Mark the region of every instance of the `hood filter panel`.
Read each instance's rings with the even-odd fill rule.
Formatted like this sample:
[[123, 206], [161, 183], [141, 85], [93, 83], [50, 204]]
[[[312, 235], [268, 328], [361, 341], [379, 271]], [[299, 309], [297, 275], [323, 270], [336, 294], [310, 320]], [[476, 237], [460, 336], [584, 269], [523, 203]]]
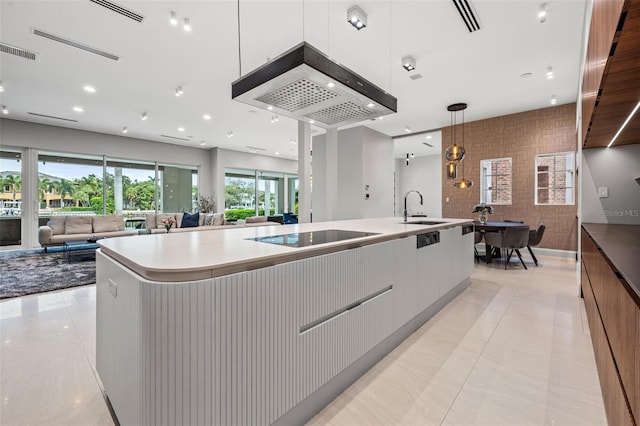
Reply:
[[329, 107], [308, 115], [311, 119], [332, 125], [347, 121], [352, 122], [356, 122], [371, 119], [376, 113], [353, 102], [345, 102], [345, 103]]
[[298, 120], [309, 122], [313, 120], [315, 125], [328, 129], [382, 116], [397, 112], [397, 99], [350, 70], [333, 61], [321, 52], [307, 43], [303, 42], [269, 62], [232, 83], [232, 98], [256, 107]]
[[290, 112], [294, 112], [311, 106], [331, 99], [340, 95], [317, 85], [305, 79], [302, 79], [276, 90], [261, 97], [258, 100], [272, 106], [284, 109]]

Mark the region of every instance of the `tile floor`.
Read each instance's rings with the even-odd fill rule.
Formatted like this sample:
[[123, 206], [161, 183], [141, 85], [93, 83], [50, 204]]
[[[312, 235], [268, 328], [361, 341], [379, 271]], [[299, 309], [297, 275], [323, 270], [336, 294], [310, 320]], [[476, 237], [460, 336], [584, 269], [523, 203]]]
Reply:
[[[477, 265], [468, 289], [309, 422], [311, 426], [369, 425], [605, 425], [606, 421], [583, 303], [576, 295], [577, 280], [574, 260], [542, 257], [543, 266], [526, 271], [515, 265], [506, 272], [498, 265]], [[109, 425], [113, 423], [103, 399], [95, 369], [95, 285], [80, 288], [7, 300], [0, 303], [0, 425]]]

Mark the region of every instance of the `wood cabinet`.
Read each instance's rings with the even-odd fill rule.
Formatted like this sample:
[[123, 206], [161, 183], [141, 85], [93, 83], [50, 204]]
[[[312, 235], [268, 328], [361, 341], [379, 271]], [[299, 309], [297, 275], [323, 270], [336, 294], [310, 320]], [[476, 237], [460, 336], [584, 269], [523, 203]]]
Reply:
[[609, 425], [637, 425], [640, 420], [640, 305], [636, 295], [612, 264], [606, 254], [583, 228], [582, 233], [582, 259], [581, 282], [603, 396]]

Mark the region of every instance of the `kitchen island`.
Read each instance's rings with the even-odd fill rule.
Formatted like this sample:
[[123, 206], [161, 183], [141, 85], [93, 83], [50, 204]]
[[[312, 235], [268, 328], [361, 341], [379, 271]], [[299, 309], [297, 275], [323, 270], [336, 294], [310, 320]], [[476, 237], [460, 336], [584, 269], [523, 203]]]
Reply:
[[301, 424], [316, 413], [468, 286], [473, 266], [473, 224], [467, 219], [433, 219], [405, 224], [397, 217], [267, 227], [138, 236], [134, 238], [114, 238], [100, 241], [97, 256], [97, 369], [112, 407], [121, 424]]

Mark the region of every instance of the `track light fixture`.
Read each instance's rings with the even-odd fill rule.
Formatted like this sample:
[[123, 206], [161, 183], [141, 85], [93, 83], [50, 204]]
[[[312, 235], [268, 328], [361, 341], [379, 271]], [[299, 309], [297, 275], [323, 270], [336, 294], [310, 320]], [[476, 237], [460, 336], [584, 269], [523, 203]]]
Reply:
[[230, 138], [234, 136], [233, 132], [231, 131], [230, 130], [227, 134], [227, 137]]
[[0, 81], [0, 92], [4, 92], [4, 87], [2, 81]]
[[128, 129], [125, 125], [125, 127], [123, 127], [122, 132], [124, 134], [128, 133]]
[[148, 119], [148, 116], [146, 112], [143, 112], [141, 116], [141, 120], [145, 121], [146, 120]]
[[175, 89], [175, 93], [176, 97], [178, 97], [182, 96], [184, 92], [181, 86], [179, 86]]
[[539, 5], [538, 19], [540, 23], [544, 23], [546, 21], [547, 15], [547, 4], [545, 3], [543, 3]]
[[274, 115], [273, 117], [272, 115], [271, 122], [271, 123], [275, 123], [279, 121], [279, 119], [278, 115]]
[[411, 55], [407, 55], [402, 58], [402, 64], [403, 68], [408, 71], [412, 71], [416, 69], [416, 63], [415, 59]]
[[405, 126], [405, 131], [406, 133], [410, 133], [411, 132], [411, 128], [409, 126]]
[[549, 80], [554, 78], [554, 74], [553, 70], [551, 66], [550, 65], [547, 69], [546, 74], [546, 78], [549, 79]]
[[177, 26], [178, 22], [176, 14], [174, 11], [171, 11], [170, 14], [170, 19], [169, 21], [171, 25], [176, 26]]
[[553, 94], [550, 100], [550, 104], [552, 105], [556, 105], [557, 101], [555, 94], [554, 96]]
[[6, 115], [10, 114], [9, 113], [9, 111], [5, 105], [2, 105], [2, 113]]
[[184, 23], [183, 28], [185, 32], [189, 32], [191, 31], [191, 27], [189, 18], [184, 18]]
[[348, 9], [347, 14], [347, 21], [358, 30], [364, 29], [367, 25], [367, 15], [360, 7], [356, 5]]

